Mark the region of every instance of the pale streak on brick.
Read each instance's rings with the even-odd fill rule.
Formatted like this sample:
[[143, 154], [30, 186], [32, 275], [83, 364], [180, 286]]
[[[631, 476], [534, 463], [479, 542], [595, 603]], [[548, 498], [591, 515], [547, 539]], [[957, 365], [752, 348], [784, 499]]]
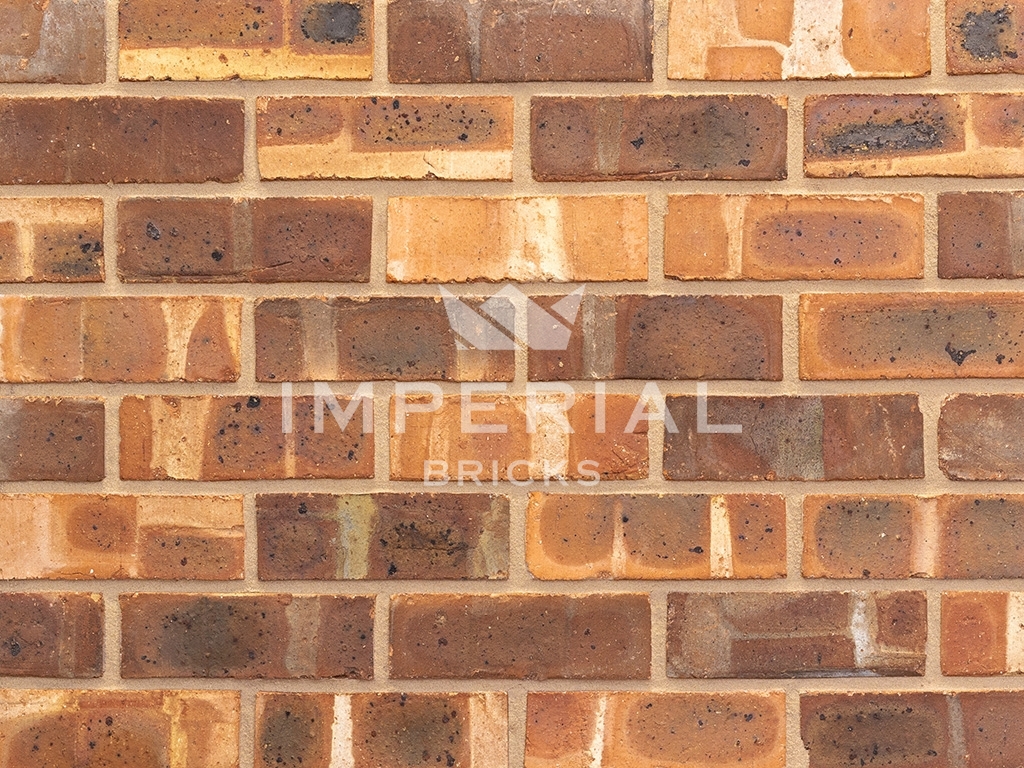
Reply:
[[339, 560], [337, 577], [343, 579], [363, 579], [367, 576], [369, 564], [370, 539], [377, 513], [376, 504], [372, 496], [349, 495], [338, 498], [339, 532], [340, 538], [337, 549]]
[[307, 378], [314, 381], [329, 381], [337, 378], [339, 365], [336, 324], [336, 309], [334, 305], [319, 301], [302, 301], [300, 305], [300, 320], [303, 339], [302, 346]]
[[608, 703], [608, 697], [603, 695], [598, 698], [595, 709], [594, 718], [594, 731], [589, 750], [591, 757], [589, 768], [602, 768], [603, 763], [606, 722]]
[[1006, 672], [1013, 674], [1024, 674], [1024, 592], [1012, 592], [1007, 595], [1006, 624]]
[[351, 711], [351, 695], [341, 694], [334, 697], [334, 714], [331, 733], [331, 756], [329, 768], [354, 768], [355, 764], [353, 749], [353, 725]]
[[861, 670], [871, 661], [875, 651], [873, 639], [872, 623], [869, 618], [868, 601], [869, 597], [861, 593], [857, 593], [853, 596], [853, 602], [849, 627], [850, 635], [853, 642], [856, 667]]
[[532, 461], [541, 465], [541, 472], [545, 469], [544, 461], [549, 469], [554, 470], [568, 462], [571, 429], [565, 412], [561, 411], [565, 398], [561, 393], [539, 392], [534, 395], [536, 404], [534, 410], [536, 422], [536, 430], [530, 437], [530, 457]]
[[732, 536], [730, 522], [730, 513], [727, 496], [716, 495], [710, 498], [710, 565], [712, 578], [733, 578], [733, 570]]
[[50, 563], [55, 568], [63, 567], [64, 561], [56, 555], [49, 518], [50, 514], [50, 502], [44, 495], [29, 497], [10, 497], [0, 501], [0, 510], [5, 521], [0, 546], [3, 556], [0, 566], [0, 579], [27, 578], [36, 573], [38, 562]]
[[148, 399], [151, 414], [152, 434], [152, 453], [150, 467], [154, 470], [163, 470], [169, 478], [177, 479], [196, 480], [201, 478], [204, 454], [205, 430], [214, 401], [209, 398], [179, 398], [177, 409], [165, 399], [157, 397]]
[[320, 628], [320, 598], [295, 596], [285, 608], [285, 614], [289, 628], [287, 640], [287, 646], [284, 657], [284, 664], [290, 676], [295, 677], [315, 676], [317, 668], [318, 637]]
[[305, 55], [286, 50], [260, 47], [241, 48], [192, 46], [188, 47], [164, 47], [149, 49], [128, 49], [122, 46], [119, 55], [119, 77], [123, 81], [170, 80], [229, 80], [235, 78], [250, 80], [313, 79], [340, 80], [369, 80], [372, 72], [372, 54], [349, 54]]
[[582, 303], [583, 323], [583, 349], [584, 373], [586, 378], [604, 379], [611, 378], [615, 368], [616, 344], [616, 324], [614, 320], [616, 313], [615, 297], [607, 296], [586, 295]]
[[921, 498], [912, 508], [912, 521], [911, 576], [935, 577], [940, 538], [942, 534], [938, 512], [938, 500], [934, 498]]
[[[166, 343], [167, 357], [165, 373], [170, 379], [184, 379], [189, 349], [189, 343], [194, 329], [207, 307], [202, 303], [174, 298], [167, 298], [160, 304], [166, 327], [167, 336]], [[233, 317], [237, 321], [235, 329], [230, 327], [229, 312], [225, 312], [226, 336], [235, 340], [232, 358], [237, 357], [237, 344], [240, 328], [241, 300], [235, 300], [238, 311]]]
[[469, 768], [508, 768], [507, 756], [508, 752], [508, 719], [506, 694], [502, 693], [487, 692], [469, 695], [470, 751]]
[[843, 0], [794, 0], [793, 38], [783, 57], [782, 78], [818, 78], [832, 76], [848, 77], [856, 74], [850, 63], [845, 57], [842, 50]]

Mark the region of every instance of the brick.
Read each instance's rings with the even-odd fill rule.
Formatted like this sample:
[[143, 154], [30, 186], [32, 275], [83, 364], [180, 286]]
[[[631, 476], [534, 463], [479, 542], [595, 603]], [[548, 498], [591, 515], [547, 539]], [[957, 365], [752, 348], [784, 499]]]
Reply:
[[319, 410], [323, 415], [323, 430], [316, 433], [317, 404], [313, 397], [294, 397], [290, 409], [292, 430], [286, 433], [282, 415], [288, 403], [279, 397], [235, 396], [153, 396], [123, 398], [120, 409], [121, 479], [231, 480], [236, 479], [334, 478], [368, 478], [373, 476], [373, 434], [363, 431], [363, 410], [371, 408], [369, 400], [361, 401], [343, 430], [336, 421], [353, 400], [343, 397], [337, 398], [339, 410], [331, 410], [328, 397], [320, 400]]
[[924, 675], [925, 665], [925, 643], [927, 636], [927, 606], [924, 592], [872, 593], [821, 592], [777, 593], [671, 593], [668, 598], [668, 624], [667, 653], [669, 678], [705, 678], [852, 677], [866, 674], [891, 676]]
[[147, 678], [162, 677], [251, 679], [342, 678], [369, 679], [373, 676], [372, 647], [374, 600], [372, 596], [285, 595], [147, 594], [121, 594], [119, 598], [122, 616], [121, 675], [125, 678]]
[[673, 0], [670, 6], [668, 77], [693, 80], [772, 80], [802, 78], [916, 77], [930, 73], [928, 0], [913, 0], [897, 4], [883, 0], [839, 0], [825, 4], [808, 0], [761, 2], [754, 0]]
[[0, 184], [64, 184], [154, 182], [181, 183], [212, 181], [230, 182], [242, 178], [244, 118], [241, 99], [212, 99], [100, 96], [88, 98], [0, 98], [0, 133], [7, 138], [0, 146]]
[[941, 278], [1013, 278], [1024, 276], [1024, 237], [1017, 223], [1024, 214], [1024, 194], [1001, 192], [969, 192], [939, 194], [938, 245], [938, 273]]
[[391, 197], [388, 206], [388, 281], [415, 282], [521, 281], [590, 282], [648, 279], [648, 217], [646, 197], [641, 195], [604, 196], [490, 197]]
[[935, 497], [899, 496], [805, 496], [803, 573], [805, 577], [900, 579], [919, 577], [954, 579], [995, 579], [1024, 577], [1024, 528], [1019, 521], [1024, 508], [1024, 496], [946, 495]]
[[118, 203], [118, 276], [126, 282], [368, 282], [370, 268], [372, 201], [367, 198], [283, 198], [250, 199], [210, 198], [122, 198]]
[[919, 195], [887, 196], [735, 195], [670, 195], [665, 227], [665, 276], [682, 280], [808, 280], [903, 279], [924, 277], [924, 199]]
[[1012, 177], [1018, 175], [1024, 156], [1024, 139], [1020, 137], [1019, 123], [1024, 117], [1024, 93], [965, 93], [959, 94], [834, 95], [808, 97], [805, 104], [805, 173], [811, 177], [890, 176], [960, 176], [986, 178]]
[[485, 693], [365, 693], [346, 694], [310, 693], [258, 693], [256, 699], [257, 767], [293, 766], [371, 768], [387, 768], [418, 763], [479, 768], [507, 768], [508, 735], [507, 694], [499, 692]]
[[957, 696], [963, 715], [964, 750], [970, 758], [969, 765], [987, 768], [1024, 762], [1024, 747], [1019, 737], [1020, 724], [1024, 715], [1024, 698], [1019, 691], [980, 691], [961, 693]]
[[982, 395], [960, 394], [949, 397], [942, 403], [938, 426], [938, 455], [940, 468], [948, 478], [958, 480], [1011, 480], [1024, 479], [1024, 447], [1020, 443], [1018, 426], [1024, 418], [1024, 396], [1011, 394]]
[[1020, 20], [1024, 10], [1024, 3], [1019, 0], [1004, 0], [998, 3], [982, 2], [978, 0], [946, 0], [945, 11], [947, 72], [958, 75], [989, 73], [1024, 74], [1024, 61], [1019, 61], [1019, 53], [1024, 50], [1024, 30]]
[[484, 179], [511, 180], [513, 101], [511, 97], [451, 97], [417, 96], [331, 97], [257, 98], [257, 146], [260, 175], [264, 179]]
[[615, 495], [531, 493], [527, 512], [526, 561], [532, 575], [540, 579], [737, 579], [780, 578], [786, 576], [786, 507], [783, 497], [764, 495]]
[[103, 598], [98, 594], [52, 593], [0, 593], [0, 675], [64, 678], [98, 678], [103, 673]]
[[609, 0], [558, 2], [551, 0], [488, 0], [479, 7], [471, 0], [439, 3], [410, 0], [391, 0], [388, 5], [388, 51], [389, 81], [396, 83], [441, 83], [555, 81], [650, 81], [652, 77], [653, 8], [650, 0], [621, 4]]
[[593, 181], [615, 179], [668, 180], [709, 179], [782, 179], [786, 177], [786, 100], [782, 97], [746, 96], [660, 96], [642, 95], [589, 98], [561, 97], [533, 97], [531, 109], [531, 146], [533, 177], [540, 181]]
[[214, 5], [195, 6], [186, 0], [122, 0], [119, 5], [119, 75], [121, 80], [222, 80], [236, 78], [255, 80], [288, 79], [370, 79], [372, 71], [373, 3], [366, 0], [352, 0], [342, 3], [313, 0], [264, 0], [259, 4], [232, 0]]
[[385, 493], [364, 495], [293, 494], [256, 496], [259, 576], [264, 580], [287, 579], [507, 579], [509, 563], [509, 499], [503, 496], [476, 494]]
[[79, 381], [116, 382], [213, 381], [236, 381], [241, 373], [239, 352], [242, 299], [226, 297], [98, 297], [76, 298], [4, 296], [0, 300], [0, 352], [7, 363], [0, 370], [0, 380], [10, 382]]
[[99, 198], [0, 198], [0, 282], [21, 283], [61, 283], [102, 282], [104, 277], [103, 204]]
[[239, 763], [240, 693], [224, 691], [18, 690], [0, 689], [0, 744], [5, 744], [5, 760], [10, 765], [69, 767], [96, 765], [148, 768], [171, 765], [181, 768], [232, 768]]
[[0, 82], [99, 83], [105, 78], [105, 6], [102, 0], [13, 0], [0, 7]]
[[650, 605], [647, 594], [563, 595], [510, 594], [502, 595], [395, 595], [391, 602], [391, 679], [593, 679], [597, 680], [646, 679], [650, 676]]
[[1021, 651], [1024, 616], [1021, 609], [1023, 604], [1020, 593], [994, 592], [948, 592], [942, 594], [941, 619], [941, 665], [943, 674], [952, 676], [1018, 674], [1024, 671], [1024, 655]]
[[[390, 297], [374, 298], [288, 298], [259, 300], [255, 309], [256, 341], [256, 376], [258, 381], [365, 381], [372, 380], [511, 381], [514, 375], [514, 353], [513, 349], [488, 351], [467, 348], [456, 334], [440, 297]], [[478, 310], [484, 299], [466, 301], [462, 303]], [[511, 304], [502, 302], [511, 311]]]
[[0, 515], [7, 523], [0, 535], [0, 578], [5, 579], [242, 579], [243, 573], [244, 527], [241, 497], [165, 496], [116, 496], [93, 494], [25, 494], [0, 496]]
[[405, 430], [400, 432], [396, 420], [400, 402], [392, 398], [391, 471], [391, 480], [427, 481], [438, 486], [454, 480], [458, 485], [537, 480], [593, 482], [647, 477], [648, 470], [647, 421], [640, 420], [627, 432], [633, 411], [643, 408], [635, 396], [611, 395], [598, 399], [592, 395], [578, 394], [565, 411], [566, 400], [558, 392], [550, 396], [538, 393], [531, 402], [526, 396], [482, 394], [465, 384], [464, 395], [446, 395], [437, 402], [413, 393], [405, 396]]
[[785, 764], [785, 697], [781, 692], [753, 693], [742, 692], [690, 693], [620, 692], [531, 692], [527, 695], [525, 768], [598, 765], [610, 768], [645, 765], [679, 768], [697, 765], [751, 765], [760, 768], [783, 768]]
[[83, 398], [0, 398], [0, 481], [56, 480], [68, 482], [98, 482], [104, 478], [104, 405], [102, 400]]
[[666, 405], [678, 432], [665, 431], [664, 476], [671, 480], [846, 480], [923, 478], [923, 421], [916, 395], [865, 395], [742, 397], [712, 397], [707, 400], [707, 425], [740, 425], [742, 433], [699, 433], [696, 396], [667, 396]]
[[1018, 378], [1024, 375], [1024, 358], [1020, 356], [1018, 338], [1024, 335], [1024, 306], [1016, 293], [930, 293], [886, 294], [804, 294], [800, 301], [800, 378], [814, 380], [925, 378]]
[[566, 350], [529, 349], [528, 357], [529, 377], [533, 380], [619, 379], [729, 379], [781, 381], [782, 377], [782, 298], [778, 296], [693, 296], [585, 295]]

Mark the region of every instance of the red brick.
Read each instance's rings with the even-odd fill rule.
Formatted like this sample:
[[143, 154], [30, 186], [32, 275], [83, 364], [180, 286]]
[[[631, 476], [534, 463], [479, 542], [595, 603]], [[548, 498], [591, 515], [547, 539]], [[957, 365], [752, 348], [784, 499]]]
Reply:
[[1024, 74], [1024, 62], [1019, 59], [1018, 53], [1024, 50], [1024, 29], [1021, 25], [1021, 17], [1024, 12], [1024, 3], [1019, 0], [1001, 0], [997, 3], [985, 2], [978, 0], [946, 0], [945, 9], [947, 71], [951, 74], [1007, 73]]
[[0, 299], [0, 317], [4, 318], [0, 334], [0, 353], [8, 362], [0, 372], [0, 380], [18, 382], [74, 381], [127, 382], [196, 381], [234, 381], [240, 374], [239, 344], [242, 308], [242, 299], [226, 297], [104, 297], [72, 298], [6, 296]]
[[[941, 619], [941, 665], [943, 674], [952, 676], [975, 675], [997, 675], [1009, 672], [1021, 672], [1020, 665], [1024, 660], [1019, 649], [1021, 628], [1011, 624], [1009, 615], [1010, 595], [1004, 592], [948, 593], [942, 594]], [[1020, 600], [1014, 602], [1019, 606]]]
[[656, 765], [663, 768], [680, 768], [697, 765], [741, 765], [762, 768], [785, 768], [785, 696], [778, 692], [758, 693], [736, 692], [713, 693], [599, 692], [529, 692], [527, 699], [525, 768], [598, 765], [612, 768], [620, 766]]
[[17, 690], [0, 690], [0, 744], [4, 745], [5, 760], [9, 765], [44, 766], [59, 768], [85, 766], [132, 766], [136, 768], [155, 768], [172, 765], [182, 768], [237, 768], [239, 758], [240, 693], [224, 691]]
[[[782, 298], [778, 296], [600, 296], [585, 294], [566, 349], [553, 351], [530, 349], [528, 358], [530, 380], [623, 379], [729, 379], [781, 381], [782, 377]], [[544, 298], [537, 301], [543, 307], [557, 300]]]
[[65, 678], [99, 678], [103, 671], [103, 598], [98, 594], [54, 593], [0, 593], [0, 675]]
[[288, 198], [249, 199], [211, 198], [122, 198], [118, 203], [119, 278], [128, 282], [365, 282], [369, 280], [371, 237], [372, 202], [365, 198]]
[[0, 579], [114, 579], [137, 578], [181, 579], [242, 579], [244, 533], [241, 497], [167, 496], [119, 496], [72, 494], [0, 495], [0, 514], [7, 523], [0, 535]]
[[507, 694], [496, 693], [363, 693], [347, 694], [309, 693], [258, 693], [256, 698], [257, 766], [310, 766], [318, 768], [340, 765], [356, 768], [391, 768], [414, 763], [459, 766], [466, 768], [494, 768], [507, 766], [508, 736]]
[[260, 495], [256, 498], [259, 570], [260, 579], [506, 579], [509, 559], [509, 501], [507, 497], [472, 494], [383, 493], [368, 495], [328, 495], [324, 494]]
[[258, 595], [162, 594], [128, 594], [119, 596], [122, 616], [121, 675], [125, 678], [179, 677], [191, 678], [345, 678], [368, 679], [373, 677], [372, 644], [374, 597], [262, 594]]
[[740, 425], [742, 433], [702, 433], [698, 431], [697, 398], [690, 396], [668, 396], [665, 403], [679, 432], [666, 431], [664, 456], [665, 478], [672, 480], [805, 480], [904, 479], [924, 477], [923, 440], [923, 418], [914, 395], [839, 395], [835, 396], [715, 397], [708, 399], [708, 425]]
[[1024, 214], [1024, 194], [999, 192], [974, 192], [970, 193], [946, 193], [939, 195], [938, 246], [938, 271], [941, 278], [1012, 278], [1024, 276], [1024, 265], [1019, 254], [1024, 253], [1024, 237], [1017, 222]]
[[7, 138], [0, 146], [0, 184], [77, 184], [88, 183], [237, 181], [242, 176], [244, 115], [241, 99], [211, 99], [96, 96], [88, 98], [0, 98], [0, 133]]
[[947, 398], [942, 404], [938, 427], [938, 447], [940, 468], [947, 477], [958, 480], [1024, 480], [1024, 448], [1019, 439], [1019, 426], [1024, 418], [1024, 396], [1011, 394], [983, 395], [959, 394]]
[[0, 7], [0, 82], [102, 83], [105, 75], [105, 6], [102, 0], [9, 0]]
[[[292, 298], [259, 300], [255, 309], [256, 341], [256, 375], [258, 381], [356, 381], [385, 380], [510, 381], [514, 375], [514, 350], [484, 351], [466, 348], [455, 333], [440, 297], [392, 297], [377, 298], [346, 298], [314, 299]], [[484, 299], [468, 300], [463, 302], [478, 310]]]
[[0, 403], [0, 480], [9, 481], [40, 480], [56, 480], [70, 482], [96, 482], [104, 478], [104, 403], [99, 399], [55, 398], [1, 398]]
[[51, 283], [101, 282], [104, 276], [103, 203], [99, 198], [0, 198], [0, 282]]
[[414, 0], [392, 0], [388, 6], [388, 62], [391, 83], [510, 82], [535, 81], [651, 81], [652, 73], [653, 10], [651, 0], [641, 0], [623, 5], [607, 0], [585, 3], [580, 0], [562, 3], [551, 0], [487, 0], [479, 7], [471, 0], [442, 3], [425, 3]]
[[924, 199], [919, 195], [856, 197], [789, 195], [670, 195], [666, 220], [665, 275], [683, 280], [736, 280], [901, 279], [924, 277]]
[[629, 594], [599, 595], [398, 595], [391, 599], [391, 677], [395, 679], [599, 679], [648, 679], [650, 672], [650, 606], [647, 595]]
[[531, 573], [539, 579], [579, 579], [602, 578], [643, 579], [721, 579], [777, 578], [785, 576], [786, 507], [783, 497], [762, 495], [586, 495], [532, 493], [527, 514], [526, 557]]
[[1000, 766], [1024, 763], [1024, 744], [1019, 737], [1021, 724], [1024, 720], [1024, 696], [1018, 691], [981, 691], [959, 693], [958, 698], [963, 716], [963, 731], [965, 738], [965, 748], [971, 768], [996, 768]]
[[681, 180], [686, 179], [782, 179], [786, 177], [786, 99], [757, 96], [652, 96], [644, 95], [591, 98], [559, 97], [533, 97], [531, 111], [531, 147], [533, 174], [538, 181], [593, 181], [615, 179]]
[[[328, 397], [322, 401], [323, 432], [315, 432], [316, 405], [313, 397], [295, 397], [292, 401], [292, 432], [284, 432], [281, 397], [198, 396], [194, 397], [154, 396], [123, 398], [120, 409], [121, 479], [162, 479], [201, 480], [312, 478], [367, 478], [373, 476], [373, 434], [363, 431], [363, 409], [372, 408], [368, 399], [361, 402], [343, 430], [332, 416]], [[340, 417], [352, 400], [341, 396], [333, 416]]]

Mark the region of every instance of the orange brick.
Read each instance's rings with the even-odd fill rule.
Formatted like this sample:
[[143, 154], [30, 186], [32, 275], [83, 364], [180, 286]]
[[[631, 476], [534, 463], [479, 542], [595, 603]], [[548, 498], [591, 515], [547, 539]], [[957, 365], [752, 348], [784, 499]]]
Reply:
[[342, 4], [315, 0], [262, 0], [257, 4], [235, 0], [196, 7], [186, 0], [121, 0], [119, 7], [120, 44], [119, 73], [121, 80], [218, 80], [237, 78], [256, 80], [320, 78], [325, 79], [370, 79], [372, 71], [373, 3], [366, 0], [350, 0]]
[[558, 281], [562, 282], [643, 280], [647, 278], [648, 225], [646, 196], [548, 197], [391, 197], [388, 208], [388, 280], [397, 282], [536, 281]]
[[1014, 278], [1024, 276], [1024, 266], [1020, 254], [1024, 253], [1024, 233], [1017, 222], [1024, 218], [1024, 194], [1008, 192], [974, 192], [970, 193], [947, 193], [939, 195], [938, 245], [938, 273], [941, 278]]
[[785, 695], [778, 692], [667, 693], [647, 692], [529, 692], [527, 699], [525, 768], [599, 765], [609, 768], [657, 764], [660, 768], [689, 768], [696, 765], [741, 765], [756, 768], [785, 768]]
[[354, 179], [511, 179], [513, 98], [507, 97], [376, 96], [372, 97], [262, 97], [257, 100], [257, 146], [260, 174], [263, 179], [345, 178]]
[[[373, 433], [363, 431], [363, 411], [372, 407], [368, 399], [361, 399], [343, 430], [336, 420], [353, 401], [344, 397], [336, 398], [340, 411], [332, 412], [329, 398], [321, 399], [319, 407], [313, 397], [294, 397], [291, 404], [292, 431], [286, 432], [282, 412], [286, 402], [281, 397], [211, 396], [175, 397], [125, 397], [120, 407], [121, 477], [125, 479], [151, 480], [158, 479], [201, 480], [312, 478], [368, 478], [373, 476]], [[324, 416], [322, 432], [316, 432], [316, 409]]]
[[959, 480], [1024, 480], [1024, 447], [1019, 438], [1019, 425], [1024, 419], [1024, 396], [1015, 394], [978, 395], [973, 394], [958, 394], [947, 398], [942, 404], [938, 427], [938, 447], [939, 467], [948, 478]]
[[102, 200], [95, 198], [0, 198], [0, 282], [29, 282], [54, 283], [101, 282], [104, 276], [103, 213]]
[[624, 579], [726, 579], [779, 578], [785, 576], [786, 507], [783, 497], [763, 495], [581, 495], [531, 493], [527, 517], [526, 556], [531, 573], [541, 579], [619, 578]]
[[[943, 674], [956, 676], [973, 675], [993, 675], [1024, 672], [1024, 657], [1022, 653], [1024, 632], [1021, 595], [1002, 592], [948, 592], [942, 594], [941, 617], [941, 665]], [[1014, 622], [1010, 616], [1011, 603], [1015, 609]]]
[[946, 0], [945, 6], [947, 71], [951, 74], [1007, 73], [1024, 74], [1024, 60], [1019, 55], [1024, 49], [1024, 29], [1021, 18], [1024, 13], [1024, 3], [1020, 0], [1001, 0], [997, 4], [980, 0]]
[[739, 280], [900, 279], [924, 277], [924, 201], [920, 195], [857, 197], [786, 195], [671, 195], [666, 219], [665, 276], [686, 280]]
[[773, 80], [797, 78], [884, 77], [917, 77], [930, 72], [928, 0], [913, 0], [897, 4], [883, 0], [834, 0], [827, 3], [799, 0], [671, 0], [669, 22], [669, 78], [696, 80]]
[[240, 693], [224, 691], [21, 690], [0, 689], [0, 742], [5, 748], [5, 758], [11, 765], [74, 766], [93, 764], [144, 766], [173, 765], [182, 768], [237, 768], [239, 756]]
[[73, 381], [130, 382], [188, 381], [234, 381], [240, 374], [239, 343], [242, 299], [223, 297], [145, 297], [31, 298], [8, 296], [0, 298], [0, 353], [5, 363], [0, 370], [0, 380], [18, 382]]
[[167, 496], [118, 496], [59, 494], [0, 495], [0, 515], [7, 522], [0, 536], [0, 578], [7, 579], [242, 579], [244, 534], [241, 497]]

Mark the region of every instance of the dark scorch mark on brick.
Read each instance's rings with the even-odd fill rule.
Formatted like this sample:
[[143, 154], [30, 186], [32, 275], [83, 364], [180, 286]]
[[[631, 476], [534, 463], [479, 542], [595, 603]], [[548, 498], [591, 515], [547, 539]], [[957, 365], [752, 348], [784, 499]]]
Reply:
[[359, 6], [353, 3], [331, 2], [316, 4], [307, 9], [302, 20], [302, 32], [305, 37], [319, 43], [329, 42], [333, 45], [338, 43], [351, 44], [360, 36], [362, 23], [362, 12]]
[[886, 124], [869, 123], [849, 125], [838, 133], [826, 139], [826, 145], [832, 154], [847, 154], [869, 152], [895, 152], [939, 148], [943, 146], [944, 127], [922, 121], [906, 122], [899, 119], [892, 123]]
[[1018, 54], [1014, 48], [1005, 44], [1002, 38], [1013, 31], [1012, 10], [1008, 6], [997, 10], [986, 10], [966, 13], [958, 28], [962, 36], [962, 47], [976, 59], [985, 61], [1006, 58], [1016, 59]]
[[959, 366], [961, 366], [969, 355], [977, 353], [975, 349], [967, 350], [958, 350], [953, 347], [949, 341], [944, 349], [954, 362]]

